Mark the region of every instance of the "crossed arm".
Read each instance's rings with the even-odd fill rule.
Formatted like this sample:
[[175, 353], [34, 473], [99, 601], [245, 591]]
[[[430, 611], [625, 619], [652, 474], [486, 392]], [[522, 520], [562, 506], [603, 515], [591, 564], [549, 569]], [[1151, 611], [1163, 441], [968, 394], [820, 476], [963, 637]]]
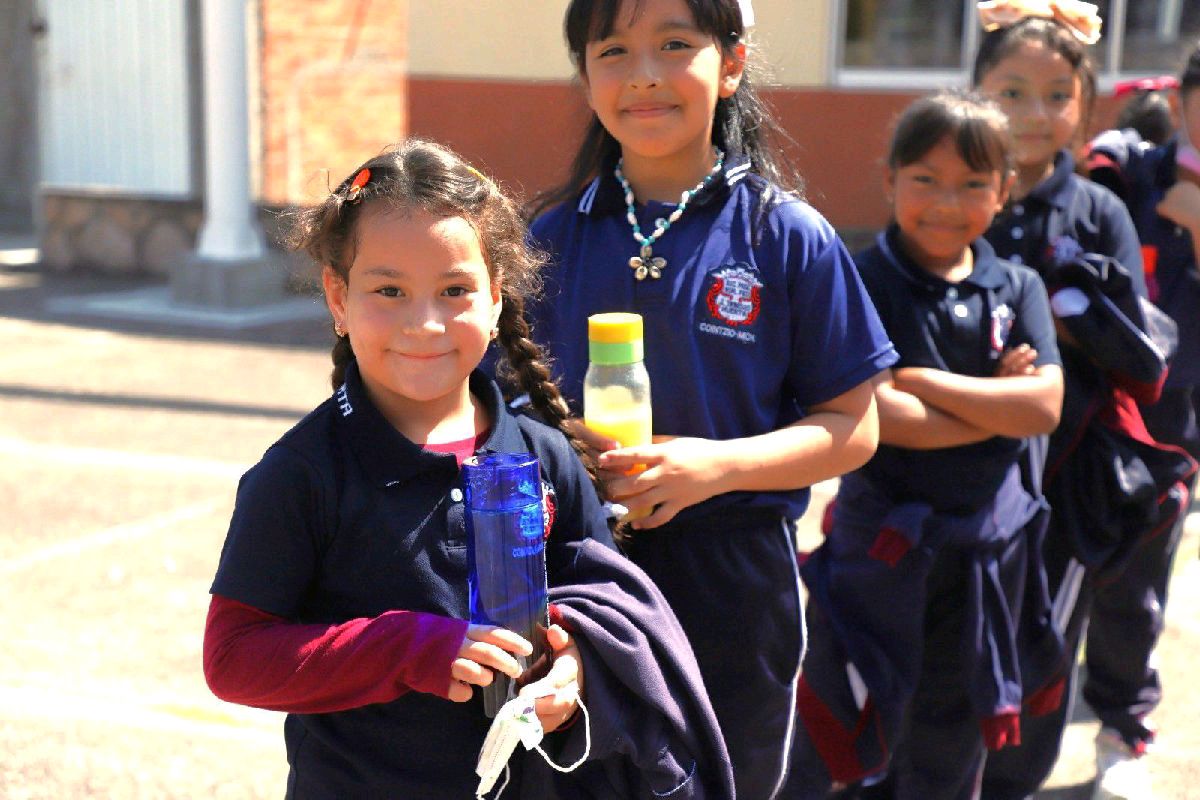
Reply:
[[994, 377], [971, 377], [931, 368], [909, 367], [883, 373], [876, 379], [875, 396], [879, 409], [881, 442], [911, 449], [936, 449], [971, 444], [999, 435], [1017, 438], [1049, 433], [1057, 426], [1061, 411], [1063, 384], [1061, 368], [1055, 365], [1033, 366], [1037, 353], [1026, 344], [1005, 352]]

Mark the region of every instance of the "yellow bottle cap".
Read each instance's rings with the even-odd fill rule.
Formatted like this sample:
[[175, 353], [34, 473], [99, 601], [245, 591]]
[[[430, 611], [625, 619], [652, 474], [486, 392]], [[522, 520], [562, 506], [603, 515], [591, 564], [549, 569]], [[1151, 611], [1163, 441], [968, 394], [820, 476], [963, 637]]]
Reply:
[[643, 320], [640, 314], [621, 312], [611, 312], [592, 315], [588, 319], [588, 337], [591, 342], [607, 344], [627, 344], [641, 341], [643, 337]]

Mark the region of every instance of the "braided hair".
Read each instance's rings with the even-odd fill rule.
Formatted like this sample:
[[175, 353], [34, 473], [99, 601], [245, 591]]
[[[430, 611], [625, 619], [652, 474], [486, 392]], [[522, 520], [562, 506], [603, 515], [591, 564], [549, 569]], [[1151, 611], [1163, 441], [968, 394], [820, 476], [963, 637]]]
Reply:
[[[398, 211], [419, 210], [437, 217], [461, 217], [469, 223], [478, 237], [491, 280], [499, 284], [502, 303], [497, 336], [504, 358], [499, 365], [503, 383], [511, 387], [528, 396], [532, 409], [546, 422], [562, 431], [582, 457], [585, 451], [566, 426], [569, 411], [538, 345], [532, 340], [524, 312], [526, 298], [535, 297], [541, 288], [540, 271], [547, 257], [528, 245], [526, 228], [517, 206], [490, 180], [449, 149], [430, 141], [414, 138], [389, 148], [351, 172], [320, 205], [296, 211], [286, 243], [293, 249], [307, 253], [317, 264], [328, 267], [347, 283], [355, 255], [357, 223], [367, 209], [382, 206]], [[344, 382], [346, 369], [354, 355], [349, 337], [340, 333], [332, 347], [332, 385], [336, 389]], [[584, 461], [594, 476], [594, 464], [585, 456]]]

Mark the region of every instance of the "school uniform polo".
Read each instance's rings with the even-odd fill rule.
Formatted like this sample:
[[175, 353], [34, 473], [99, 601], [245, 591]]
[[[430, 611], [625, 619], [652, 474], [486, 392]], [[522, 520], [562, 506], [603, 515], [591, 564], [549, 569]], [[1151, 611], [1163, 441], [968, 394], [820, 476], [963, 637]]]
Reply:
[[[806, 409], [839, 396], [890, 365], [896, 357], [842, 243], [828, 223], [806, 203], [788, 197], [759, 217], [763, 180], [751, 172], [748, 159], [733, 154], [715, 180], [693, 199], [680, 219], [653, 245], [653, 253], [668, 260], [661, 278], [637, 281], [627, 261], [639, 252], [626, 216], [624, 195], [609, 166], [574, 201], [553, 208], [532, 223], [532, 238], [553, 257], [542, 301], [530, 309], [536, 338], [549, 349], [565, 395], [576, 413], [582, 412], [582, 385], [588, 362], [586, 317], [599, 312], [636, 312], [644, 318], [645, 361], [650, 377], [654, 411], [653, 433], [723, 440], [766, 433], [798, 419]], [[719, 496], [680, 513], [685, 519], [724, 505], [768, 507], [791, 519], [800, 516], [808, 503], [808, 489], [787, 492], [735, 493]], [[654, 219], [668, 217], [675, 205], [652, 201], [636, 208], [641, 231], [654, 231]]]
[[[1136, 441], [1146, 434], [1135, 401], [1079, 347], [1063, 348], [1065, 388], [1062, 421], [1050, 439], [1045, 489], [1052, 511], [1043, 551], [1056, 628], [1061, 629], [1068, 657], [1058, 669], [1054, 690], [1070, 698], [1075, 680], [1074, 658], [1092, 614], [1088, 648], [1089, 680], [1116, 662], [1145, 661], [1146, 650], [1128, 646], [1132, 635], [1128, 614], [1141, 614], [1135, 605], [1155, 603], [1147, 592], [1134, 606], [1120, 600], [1106, 612], [1096, 600], [1102, 590], [1092, 569], [1085, 567], [1088, 552], [1108, 534], [1093, 520], [1102, 516], [1117, 491], [1098, 486], [1107, 469], [1135, 461], [1128, 453], [1119, 462], [1109, 453], [1094, 454], [1085, 449], [1092, 443], [1115, 438], [1152, 451], [1154, 446]], [[1022, 261], [1047, 278], [1058, 265], [1080, 253], [1093, 253], [1117, 260], [1129, 275], [1131, 292], [1147, 297], [1142, 250], [1133, 220], [1121, 199], [1109, 189], [1076, 175], [1074, 159], [1064, 151], [1057, 157], [1053, 173], [998, 217], [986, 235], [1000, 257]], [[1049, 703], [1036, 715], [1027, 707], [1021, 721], [1022, 744], [989, 757], [984, 774], [984, 795], [1003, 800], [1031, 795], [1050, 774], [1058, 752], [1070, 703]], [[1158, 518], [1171, 519], [1181, 489], [1158, 477], [1158, 468], [1136, 464], [1126, 469], [1155, 483], [1151, 494], [1160, 500], [1156, 514], [1130, 510], [1119, 522], [1127, 542], [1150, 536]], [[1125, 575], [1110, 587], [1127, 586], [1136, 593], [1146, 577], [1133, 577], [1127, 565]], [[1104, 628], [1116, 633], [1106, 646], [1096, 646], [1094, 633]], [[1171, 456], [1146, 452], [1154, 463]], [[1134, 547], [1135, 552], [1151, 553], [1155, 548]], [[1133, 659], [1122, 651], [1141, 650]], [[1126, 479], [1113, 475], [1110, 482]]]
[[[344, 385], [278, 441], [243, 478], [212, 592], [292, 622], [336, 624], [400, 609], [460, 619], [468, 618], [467, 557], [462, 485], [455, 455], [427, 451], [395, 431], [368, 399], [355, 363], [349, 364]], [[431, 693], [430, 683], [448, 683], [448, 664], [445, 675], [413, 677], [412, 686], [426, 691], [402, 691], [397, 699], [329, 713], [288, 715], [284, 732], [290, 766], [288, 797], [471, 797], [476, 784], [472, 769], [489, 724], [478, 696], [469, 703], [452, 703]], [[487, 404], [494, 427], [479, 452], [532, 452], [539, 458], [544, 481], [552, 491], [554, 511], [546, 549], [549, 584], [554, 585], [571, 558], [565, 546], [587, 537], [613, 547], [602, 509], [575, 454], [560, 432], [508, 410], [496, 386], [478, 371], [471, 376], [471, 392]]]
[[[1088, 165], [1092, 178], [1113, 189], [1126, 203], [1143, 246], [1150, 299], [1173, 319], [1178, 329], [1178, 344], [1159, 401], [1141, 408], [1147, 429], [1157, 441], [1185, 448], [1193, 458], [1200, 459], [1200, 426], [1197, 421], [1200, 404], [1200, 273], [1190, 232], [1157, 213], [1157, 206], [1179, 178], [1176, 159], [1181, 142], [1176, 137], [1160, 147], [1144, 141], [1134, 130], [1110, 130], [1099, 135], [1090, 145]], [[1152, 654], [1163, 628], [1168, 586], [1186, 515], [1181, 512], [1173, 530], [1161, 532], [1136, 550], [1120, 580], [1097, 589], [1088, 637], [1088, 678], [1082, 694], [1104, 725], [1117, 730], [1134, 748], [1155, 739], [1149, 718], [1162, 700], [1162, 685]], [[1194, 494], [1196, 479], [1193, 475], [1189, 487]]]
[[[973, 243], [974, 266], [970, 276], [953, 284], [919, 267], [904, 251], [898, 240], [898, 229], [894, 225], [878, 236], [876, 245], [855, 256], [861, 277], [900, 356], [896, 367], [927, 367], [974, 377], [993, 377], [1003, 352], [1025, 343], [1037, 351], [1035, 366], [1061, 365], [1046, 291], [1038, 275], [1031, 269], [1002, 262], [985, 239]], [[861, 469], [862, 475], [877, 486], [885, 487], [897, 502], [924, 502], [941, 512], [972, 513], [993, 498], [1010, 468], [1027, 448], [1026, 439], [997, 436], [978, 443], [934, 450], [916, 450], [881, 444], [875, 456]]]
[[[800, 727], [786, 796], [798, 799], [825, 797], [833, 782], [853, 783], [890, 766], [899, 797], [967, 797], [982, 766], [984, 747], [997, 749], [1019, 738], [1018, 717], [1023, 691], [1017, 652], [1022, 634], [1018, 629], [1026, 583], [1037, 581], [1041, 560], [1029, 542], [1038, 542], [1045, 523], [1045, 502], [1022, 485], [1020, 462], [1027, 448], [1025, 439], [996, 436], [982, 442], [934, 450], [918, 450], [882, 444], [868, 463], [842, 479], [834, 507], [826, 516], [826, 540], [804, 563], [801, 571], [809, 591], [810, 646], [800, 687]], [[855, 259], [864, 283], [900, 356], [895, 368], [924, 367], [975, 377], [993, 377], [1003, 353], [1024, 343], [1037, 351], [1035, 366], [1061, 365], [1046, 289], [1035, 271], [999, 260], [985, 239], [972, 243], [973, 269], [965, 279], [952, 283], [923, 269], [907, 255], [894, 223]]]
[[[653, 253], [667, 260], [660, 279], [637, 281], [628, 263], [639, 251], [626, 216], [624, 196], [609, 166], [574, 200], [551, 209], [532, 224], [533, 241], [551, 254], [543, 300], [531, 308], [534, 336], [547, 348], [566, 396], [577, 414], [582, 411], [582, 385], [588, 362], [586, 317], [600, 312], [633, 311], [644, 318], [646, 366], [650, 376], [655, 433], [725, 440], [767, 433], [801, 418], [807, 410], [854, 388], [894, 362], [896, 357], [846, 250], [828, 223], [806, 204], [790, 196], [762, 210], [763, 179], [751, 173], [748, 160], [732, 153], [718, 177], [694, 198], [678, 221], [654, 244]], [[781, 492], [729, 492], [683, 510], [672, 521], [653, 530], [635, 533], [622, 548], [654, 581], [675, 610], [694, 650], [731, 755], [738, 797], [770, 799], [781, 789], [794, 729], [795, 690], [804, 644], [793, 522], [808, 506], [809, 489]], [[654, 219], [670, 215], [674, 205], [652, 201], [636, 209], [642, 231], [654, 231]]]
[[1044, 277], [1064, 253], [1096, 253], [1114, 258], [1128, 271], [1138, 294], [1146, 296], [1141, 249], [1137, 233], [1121, 200], [1111, 191], [1075, 173], [1075, 159], [1065, 149], [1056, 156], [1053, 172], [1021, 200], [1011, 204], [995, 218], [985, 236], [999, 258], [1031, 267]]

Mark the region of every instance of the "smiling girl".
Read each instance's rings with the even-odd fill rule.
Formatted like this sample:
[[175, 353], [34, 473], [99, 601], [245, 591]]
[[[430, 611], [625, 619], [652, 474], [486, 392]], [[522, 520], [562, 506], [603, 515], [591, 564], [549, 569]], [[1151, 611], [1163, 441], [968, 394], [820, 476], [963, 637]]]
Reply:
[[1141, 342], [1147, 328], [1138, 298], [1146, 295], [1141, 246], [1128, 211], [1114, 193], [1076, 174], [1073, 149], [1080, 145], [1097, 87], [1086, 47], [1099, 39], [1100, 20], [1091, 4], [1065, 0], [1043, 4], [998, 0], [979, 5], [986, 30], [973, 68], [973, 83], [1006, 113], [1015, 140], [1017, 179], [1010, 202], [986, 234], [999, 256], [1033, 267], [1046, 282], [1055, 314], [1066, 381], [1063, 422], [1050, 438], [1044, 489], [1053, 511], [1043, 550], [1055, 621], [1066, 643], [1066, 658], [1055, 661], [1031, 652], [1024, 655], [1031, 690], [1040, 684], [1042, 690], [1028, 697], [1021, 722], [1021, 746], [994, 755], [985, 771], [984, 794], [997, 800], [1029, 797], [1051, 773], [1067, 722], [1077, 653], [1097, 585], [1111, 579], [1135, 543], [1152, 532], [1170, 510], [1155, 500], [1172, 497], [1173, 486], [1190, 468], [1184, 457], [1162, 452], [1146, 430], [1136, 400], [1154, 400], [1166, 368], [1160, 364], [1154, 374], [1130, 375], [1127, 346], [1071, 335], [1071, 327], [1109, 307], [1123, 310], [1107, 321], [1109, 330], [1130, 329]]
[[[468, 622], [468, 562], [460, 463], [475, 453], [533, 453], [541, 468], [551, 618], [545, 636], [553, 659], [548, 674], [522, 687], [547, 735], [545, 746], [582, 769], [574, 777], [587, 787], [604, 778], [593, 772], [611, 760], [617, 796], [666, 795], [688, 782], [697, 797], [729, 797], [732, 784], [724, 749], [693, 658], [675, 618], [647, 578], [617, 554], [589, 474], [561, 430], [565, 407], [528, 333], [522, 306], [535, 287], [541, 258], [525, 244], [526, 231], [515, 206], [494, 183], [441, 146], [414, 139], [363, 164], [320, 205], [300, 213], [293, 241], [319, 264], [335, 331], [333, 395], [282, 437], [243, 478], [214, 583], [204, 645], [204, 671], [213, 693], [231, 702], [288, 712], [284, 730], [289, 766], [287, 798], [472, 797], [479, 780], [473, 769], [491, 722], [474, 687], [489, 686], [497, 674], [520, 678], [517, 657], [531, 654], [532, 644], [511, 630]], [[476, 368], [494, 339], [541, 420], [510, 411], [497, 386]], [[511, 775], [520, 799], [580, 796], [571, 783], [556, 783], [545, 764], [516, 757]], [[585, 696], [595, 718], [568, 727]]]
[[533, 307], [534, 331], [549, 351], [574, 413], [581, 415], [582, 382], [588, 365], [586, 318], [595, 313], [621, 311], [642, 314], [652, 391], [654, 444], [620, 449], [609, 439], [581, 431], [599, 455], [608, 494], [642, 518], [632, 523], [624, 550], [661, 587], [689, 635], [732, 756], [738, 796], [766, 800], [778, 792], [787, 768], [804, 637], [793, 523], [806, 509], [810, 485], [858, 467], [875, 451], [877, 433], [871, 378], [896, 358], [845, 249], [830, 225], [799, 197], [767, 135], [775, 127], [748, 77], [745, 4], [730, 0], [572, 0], [565, 16], [566, 39], [593, 115], [571, 175], [530, 227], [536, 242], [551, 254], [545, 300]]
[[809, 594], [810, 646], [800, 692], [801, 742], [786, 796], [820, 799], [834, 782], [846, 785], [887, 769], [895, 798], [971, 798], [987, 752], [1020, 740], [1016, 723], [1023, 693], [1015, 649], [1027, 568], [1040, 564], [1036, 547], [1045, 520], [1044, 503], [1022, 486], [1021, 467], [1030, 437], [1050, 432], [1058, 422], [1063, 380], [1046, 292], [1036, 272], [999, 260], [983, 236], [1012, 185], [1011, 146], [1003, 114], [977, 96], [945, 94], [917, 101], [899, 117], [885, 173], [894, 221], [873, 247], [856, 256], [856, 264], [900, 356], [900, 362], [876, 381], [881, 445], [869, 463], [843, 478], [828, 521], [827, 539], [801, 567]]

